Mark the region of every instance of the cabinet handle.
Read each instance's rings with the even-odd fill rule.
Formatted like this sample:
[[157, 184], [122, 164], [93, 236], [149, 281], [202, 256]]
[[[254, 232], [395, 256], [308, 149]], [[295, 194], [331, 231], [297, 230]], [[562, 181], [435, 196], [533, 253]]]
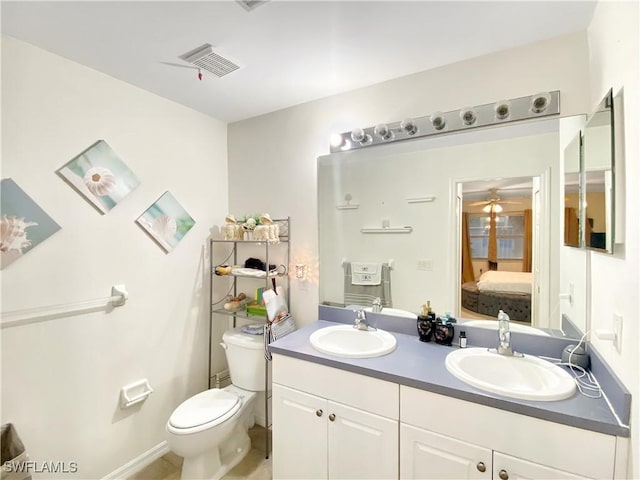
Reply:
[[499, 478], [502, 480], [508, 480], [509, 478], [508, 472], [506, 470], [502, 469], [499, 472]]
[[321, 409], [319, 409], [315, 412], [317, 417], [321, 417], [323, 414], [323, 410]]
[[486, 467], [484, 463], [482, 462], [478, 462], [476, 466], [478, 471], [483, 472], [487, 471], [486, 470]]
[[333, 414], [328, 415], [330, 416], [328, 417], [331, 422], [335, 421], [336, 415], [332, 413]]

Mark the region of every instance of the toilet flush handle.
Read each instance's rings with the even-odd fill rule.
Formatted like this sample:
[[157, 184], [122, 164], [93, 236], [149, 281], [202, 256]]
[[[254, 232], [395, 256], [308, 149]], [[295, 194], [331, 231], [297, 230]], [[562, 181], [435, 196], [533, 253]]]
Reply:
[[220, 345], [225, 351], [228, 347], [228, 345], [223, 342], [220, 342]]

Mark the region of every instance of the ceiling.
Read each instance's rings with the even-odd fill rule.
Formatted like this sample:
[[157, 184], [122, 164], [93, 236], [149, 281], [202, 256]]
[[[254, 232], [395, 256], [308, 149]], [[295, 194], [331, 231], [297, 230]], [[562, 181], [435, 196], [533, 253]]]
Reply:
[[[589, 26], [596, 2], [578, 1], [408, 1], [269, 1], [249, 12], [234, 0], [215, 1], [140, 1], [118, 2], [83, 1], [63, 2], [1, 1], [2, 32], [224, 121], [234, 122], [298, 104], [489, 53], [585, 29]], [[212, 44], [216, 53], [237, 63], [241, 68], [221, 78], [205, 72], [200, 82], [196, 69], [178, 57], [206, 43]]]

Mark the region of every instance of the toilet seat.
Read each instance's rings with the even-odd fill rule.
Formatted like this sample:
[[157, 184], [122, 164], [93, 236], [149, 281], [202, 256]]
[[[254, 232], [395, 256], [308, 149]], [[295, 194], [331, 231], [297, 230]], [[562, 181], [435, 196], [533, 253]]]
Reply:
[[212, 389], [200, 393], [188, 399], [178, 406], [169, 419], [168, 426], [174, 433], [181, 434], [189, 434], [198, 432], [213, 427], [222, 423], [235, 414], [240, 408], [242, 404], [241, 398], [235, 393], [219, 389]]

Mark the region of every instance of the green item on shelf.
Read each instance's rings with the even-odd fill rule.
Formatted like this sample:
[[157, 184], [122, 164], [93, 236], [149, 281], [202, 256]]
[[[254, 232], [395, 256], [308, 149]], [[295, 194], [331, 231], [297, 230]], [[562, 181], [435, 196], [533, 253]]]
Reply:
[[248, 315], [252, 315], [266, 317], [267, 315], [266, 307], [267, 306], [254, 303], [251, 303], [246, 305], [246, 310]]

